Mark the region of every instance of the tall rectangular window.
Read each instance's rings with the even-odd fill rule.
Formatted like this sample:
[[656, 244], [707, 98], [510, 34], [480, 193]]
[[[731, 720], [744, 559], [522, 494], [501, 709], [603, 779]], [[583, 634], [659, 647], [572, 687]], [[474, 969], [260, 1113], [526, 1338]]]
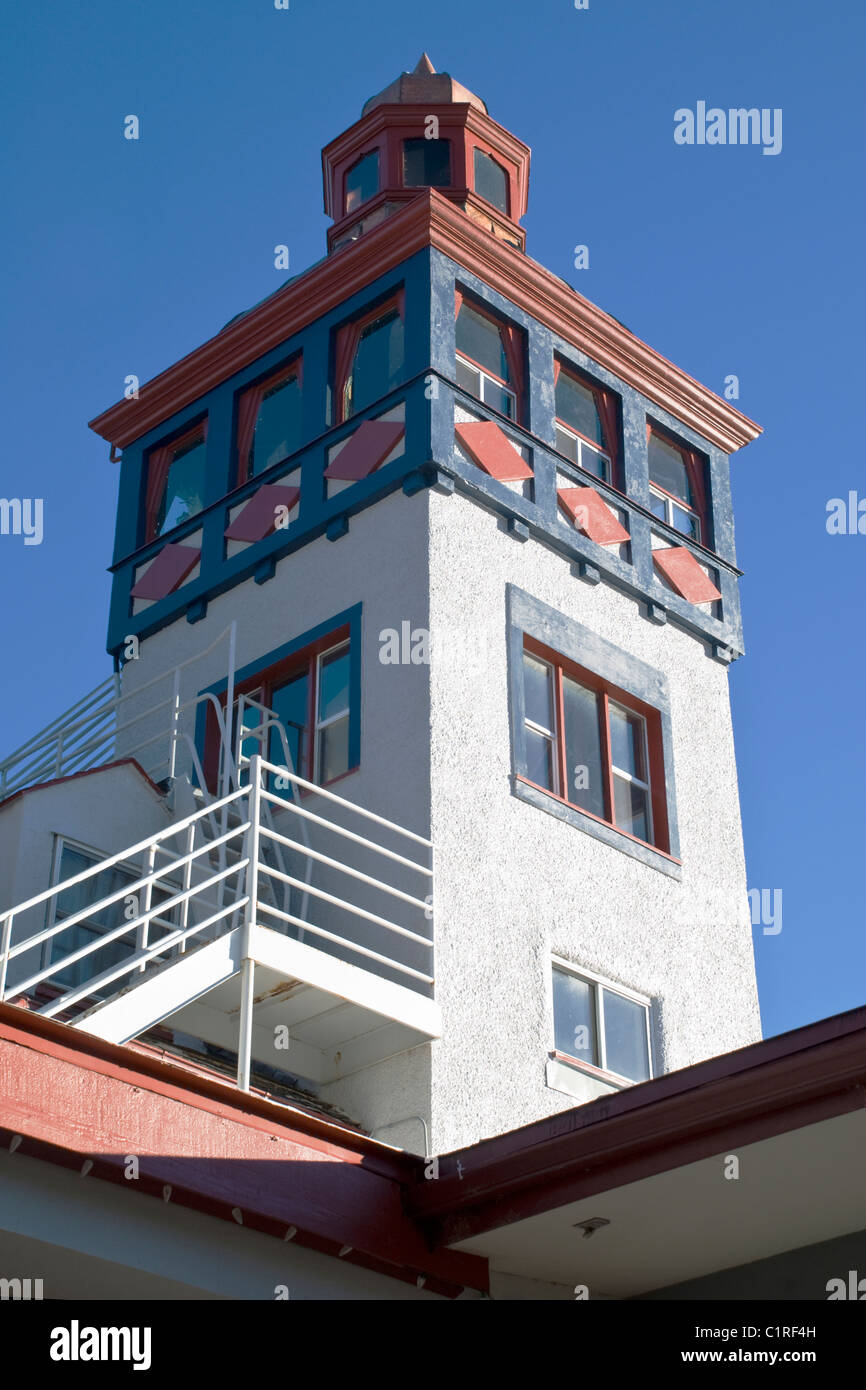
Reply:
[[[245, 765], [257, 751], [269, 762], [310, 782], [325, 785], [345, 775], [350, 769], [351, 722], [353, 713], [351, 691], [351, 642], [343, 628], [239, 684], [233, 721], [234, 739], [238, 737], [238, 708], [243, 708], [240, 750], [241, 763]], [[213, 751], [208, 760], [212, 773], [214, 764]]]
[[474, 171], [475, 191], [483, 198], [507, 216], [509, 211], [508, 200], [508, 176], [504, 168], [484, 151], [477, 147], [474, 151]]
[[553, 968], [554, 1047], [564, 1057], [631, 1082], [645, 1081], [652, 1076], [650, 1037], [650, 1005], [647, 999], [605, 981], [590, 972], [579, 971], [557, 963]]
[[342, 327], [337, 334], [334, 393], [338, 404], [338, 423], [351, 417], [394, 389], [402, 377], [405, 357], [404, 312], [404, 296], [402, 290], [392, 299]]
[[300, 447], [302, 426], [301, 409], [301, 366], [299, 361], [245, 390], [239, 398], [237, 436], [238, 458], [238, 485], [286, 459]]
[[557, 360], [555, 367], [556, 449], [580, 467], [607, 482], [615, 482], [613, 464], [616, 455], [618, 436], [617, 404], [613, 394], [561, 367]]
[[148, 456], [145, 513], [145, 542], [166, 534], [201, 511], [204, 505], [206, 472], [206, 422], [202, 422], [177, 439], [152, 449]]
[[647, 705], [526, 636], [523, 653], [524, 741], [522, 775], [527, 781], [597, 819], [646, 844], [668, 851], [664, 788], [664, 774], [659, 715]]
[[451, 183], [451, 170], [450, 141], [443, 139], [429, 139], [422, 137], [406, 139], [403, 145], [403, 179], [404, 187], [448, 187]]
[[668, 524], [692, 539], [706, 543], [708, 534], [705, 489], [706, 464], [700, 455], [679, 442], [648, 425], [647, 433], [651, 511]]
[[379, 150], [373, 150], [356, 162], [345, 174], [345, 213], [347, 214], [354, 211], [375, 195], [379, 188]]
[[518, 402], [521, 388], [523, 346], [520, 331], [469, 303], [458, 293], [456, 308], [456, 378], [458, 385], [484, 403], [513, 420], [518, 419]]

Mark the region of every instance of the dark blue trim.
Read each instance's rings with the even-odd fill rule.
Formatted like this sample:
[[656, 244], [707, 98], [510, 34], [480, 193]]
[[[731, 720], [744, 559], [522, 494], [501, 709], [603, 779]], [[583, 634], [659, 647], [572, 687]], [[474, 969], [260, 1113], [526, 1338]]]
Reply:
[[680, 858], [673, 749], [668, 682], [664, 674], [597, 635], [591, 629], [553, 609], [512, 584], [506, 584], [509, 670], [509, 701], [512, 753], [512, 791], [515, 796], [566, 822], [585, 833], [680, 881], [682, 868], [665, 855], [622, 834], [616, 828], [597, 821], [542, 791], [519, 780], [526, 768], [523, 669], [524, 634], [530, 636], [604, 680], [628, 692], [657, 711], [660, 715], [670, 856]]

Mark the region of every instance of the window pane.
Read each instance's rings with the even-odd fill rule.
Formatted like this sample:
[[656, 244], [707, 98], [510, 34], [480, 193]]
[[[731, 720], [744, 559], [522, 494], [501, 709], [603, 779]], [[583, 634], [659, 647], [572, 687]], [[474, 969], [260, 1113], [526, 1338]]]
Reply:
[[564, 675], [563, 689], [567, 771], [568, 779], [567, 798], [574, 804], [600, 817], [605, 818], [604, 782], [597, 695]]
[[551, 739], [539, 733], [529, 726], [525, 725], [526, 770], [525, 775], [533, 784], [555, 792], [553, 754], [553, 745]]
[[648, 1080], [650, 1074], [646, 1022], [646, 1010], [644, 1006], [604, 988], [603, 994], [604, 1028], [607, 1070], [634, 1081]]
[[601, 445], [605, 443], [603, 436], [594, 394], [589, 388], [561, 369], [558, 377], [555, 390], [555, 400], [556, 416], [573, 429], [585, 437]]
[[349, 705], [349, 690], [350, 660], [349, 647], [347, 646], [325, 656], [320, 662], [319, 721], [324, 721], [348, 709]]
[[651, 491], [650, 496], [650, 507], [653, 514], [663, 520], [667, 520], [667, 504], [664, 498]]
[[405, 187], [431, 186], [442, 187], [450, 185], [451, 181], [450, 156], [450, 141], [443, 139], [427, 139], [423, 137], [405, 140], [403, 155], [403, 181]]
[[398, 312], [393, 310], [363, 329], [355, 354], [348, 393], [348, 414], [355, 413], [389, 392], [397, 384], [403, 365], [403, 322]]
[[162, 535], [200, 511], [203, 505], [206, 453], [206, 445], [204, 439], [199, 438], [180, 447], [175, 453], [169, 469], [165, 490], [157, 518], [157, 535]]
[[276, 385], [266, 392], [260, 407], [256, 423], [250, 461], [250, 474], [256, 474], [281, 461], [295, 451], [300, 443], [301, 411], [301, 394], [299, 381], [296, 376]]
[[349, 715], [345, 718], [327, 726], [319, 731], [318, 764], [317, 782], [321, 783], [328, 782], [348, 771], [349, 763], [348, 757], [349, 737]]
[[474, 156], [475, 191], [483, 198], [507, 215], [508, 211], [508, 182], [505, 170], [482, 150], [475, 148]]
[[456, 343], [457, 351], [466, 355], [485, 369], [507, 383], [510, 381], [507, 360], [499, 328], [494, 322], [463, 303], [458, 314], [456, 326]]
[[681, 499], [690, 506], [694, 504], [688, 472], [682, 453], [675, 447], [660, 437], [651, 433], [648, 440], [649, 472], [650, 479], [668, 492]]
[[700, 540], [700, 529], [697, 517], [683, 510], [675, 504], [671, 504], [673, 526], [684, 534], [696, 540]]
[[562, 970], [553, 969], [554, 1042], [556, 1050], [594, 1065], [599, 1065], [596, 1032], [594, 997], [594, 986], [587, 981]]
[[[293, 765], [291, 770], [301, 776], [307, 776], [307, 740], [306, 735], [309, 707], [309, 676], [305, 670], [274, 690], [271, 697], [271, 707], [284, 728]], [[270, 739], [270, 760], [279, 766], [283, 765], [285, 756], [282, 741], [277, 730], [272, 729]]]
[[490, 379], [484, 378], [484, 402], [508, 417], [513, 419], [515, 415], [515, 404], [513, 395]]
[[646, 842], [651, 842], [648, 791], [635, 783], [627, 781], [614, 773], [615, 824], [619, 828]]
[[608, 480], [608, 462], [606, 458], [597, 452], [589, 445], [581, 442], [581, 467], [604, 480]]
[[643, 781], [647, 781], [644, 723], [642, 717], [610, 701], [609, 705], [610, 719], [611, 753], [613, 766]]
[[[134, 881], [137, 875], [125, 868], [114, 866], [102, 870], [87, 881], [65, 889], [57, 897], [55, 915], [57, 923]], [[121, 925], [125, 919], [124, 899], [122, 895], [114, 902], [53, 939], [51, 943], [51, 959], [62, 960], [74, 951], [88, 946], [105, 933]], [[132, 930], [129, 936], [110, 943], [51, 977], [51, 982], [60, 987], [69, 988], [82, 984], [129, 957], [135, 950], [136, 931]], [[96, 856], [64, 844], [57, 879], [61, 881], [89, 869], [98, 862]]]
[[456, 365], [456, 379], [459, 386], [481, 400], [481, 373], [458, 357]]
[[558, 427], [556, 429], [556, 447], [559, 452], [568, 458], [574, 463], [578, 463], [578, 444], [575, 437]]
[[524, 652], [525, 717], [549, 732], [553, 732], [553, 702], [552, 669], [548, 664]]
[[346, 203], [345, 212], [349, 213], [373, 196], [379, 189], [379, 158], [378, 151], [372, 151], [356, 163], [346, 174]]

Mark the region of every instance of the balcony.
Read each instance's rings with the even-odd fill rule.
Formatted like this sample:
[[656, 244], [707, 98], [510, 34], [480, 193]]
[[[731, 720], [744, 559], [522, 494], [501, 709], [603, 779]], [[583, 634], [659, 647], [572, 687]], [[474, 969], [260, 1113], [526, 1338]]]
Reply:
[[132, 847], [56, 884], [0, 916], [0, 1001], [26, 999], [31, 1009], [104, 1039], [122, 1044], [160, 1024], [238, 1053], [238, 1085], [247, 1089], [252, 1059], [323, 1085], [440, 1035], [439, 1009], [433, 998], [432, 847], [429, 840], [255, 755], [242, 772], [242, 786]]

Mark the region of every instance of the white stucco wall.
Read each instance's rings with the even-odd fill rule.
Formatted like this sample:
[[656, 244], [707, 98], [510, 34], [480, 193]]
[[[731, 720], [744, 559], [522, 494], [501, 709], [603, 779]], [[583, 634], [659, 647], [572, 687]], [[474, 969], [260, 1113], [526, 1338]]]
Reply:
[[[334, 544], [322, 538], [279, 563], [275, 577], [262, 587], [250, 581], [212, 601], [205, 620], [191, 627], [182, 620], [148, 639], [124, 676], [127, 690], [208, 645], [235, 616], [239, 621], [237, 665], [247, 664], [359, 602], [363, 603], [361, 767], [334, 790], [435, 840], [436, 995], [443, 1011], [443, 1038], [332, 1084], [324, 1093], [372, 1131], [405, 1120], [381, 1135], [387, 1142], [421, 1151], [420, 1115], [432, 1126], [432, 1151], [443, 1152], [607, 1092], [606, 1083], [574, 1075], [570, 1094], [546, 1085], [546, 1067], [553, 1040], [550, 958], [553, 953], [654, 999], [654, 1071], [675, 1069], [748, 1043], [760, 1036], [726, 668], [708, 657], [702, 643], [671, 625], [648, 623], [635, 602], [603, 584], [592, 587], [573, 577], [567, 562], [533, 540], [517, 543], [494, 516], [465, 498], [429, 492], [408, 499], [398, 493], [352, 519], [349, 534]], [[513, 796], [507, 673], [506, 585], [510, 583], [665, 675], [669, 684], [682, 869], [681, 883]], [[405, 621], [433, 632], [433, 665], [383, 665], [378, 658], [381, 632]], [[225, 676], [224, 648], [191, 671], [186, 692]]]

